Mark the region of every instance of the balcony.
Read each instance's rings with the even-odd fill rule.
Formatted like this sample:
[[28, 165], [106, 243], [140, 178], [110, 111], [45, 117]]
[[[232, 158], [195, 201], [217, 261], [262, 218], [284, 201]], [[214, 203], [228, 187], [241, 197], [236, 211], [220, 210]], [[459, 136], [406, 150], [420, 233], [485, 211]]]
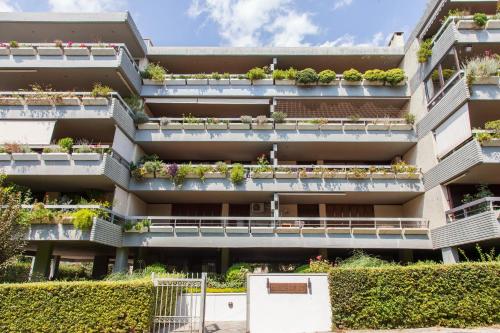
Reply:
[[[87, 123], [91, 129], [99, 129], [105, 131], [112, 131], [115, 124], [130, 138], [133, 139], [135, 134], [134, 115], [118, 93], [113, 93], [108, 97], [92, 97], [91, 93], [81, 92], [0, 92], [0, 120], [55, 120], [59, 121], [62, 127], [85, 127]], [[95, 120], [102, 120], [99, 123]]]
[[96, 82], [101, 82], [112, 87], [122, 95], [128, 95], [132, 93], [139, 93], [141, 89], [141, 80], [138, 67], [124, 44], [73, 44], [69, 43], [57, 44], [52, 43], [38, 44], [19, 44], [17, 48], [2, 44], [0, 48], [0, 89], [6, 91], [18, 89], [24, 89], [35, 82], [42, 85], [49, 85], [58, 90], [67, 90], [77, 88], [89, 88]]
[[463, 245], [488, 240], [500, 239], [500, 197], [487, 197], [457, 207], [446, 212], [447, 220], [447, 224], [443, 226], [431, 230], [431, 234], [434, 248], [439, 248]]
[[[215, 243], [219, 247], [246, 248], [258, 247], [273, 248], [400, 248], [411, 248], [428, 249], [432, 247], [429, 237], [428, 220], [415, 218], [312, 218], [282, 217], [278, 218], [264, 217], [193, 217], [157, 216], [137, 216], [128, 218], [131, 228], [124, 233], [123, 246], [180, 247], [213, 247]], [[138, 222], [143, 223], [148, 220], [149, 228], [132, 228]]]

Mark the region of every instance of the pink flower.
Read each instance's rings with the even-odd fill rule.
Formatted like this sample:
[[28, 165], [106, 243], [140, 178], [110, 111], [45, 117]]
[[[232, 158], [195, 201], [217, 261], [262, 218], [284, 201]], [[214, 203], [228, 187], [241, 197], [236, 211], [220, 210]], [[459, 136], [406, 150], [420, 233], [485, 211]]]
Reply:
[[72, 47], [72, 46], [74, 42], [72, 41], [68, 41], [67, 44], [68, 47]]
[[316, 260], [320, 261], [321, 259], [322, 261], [322, 256], [320, 255], [319, 254], [316, 258]]

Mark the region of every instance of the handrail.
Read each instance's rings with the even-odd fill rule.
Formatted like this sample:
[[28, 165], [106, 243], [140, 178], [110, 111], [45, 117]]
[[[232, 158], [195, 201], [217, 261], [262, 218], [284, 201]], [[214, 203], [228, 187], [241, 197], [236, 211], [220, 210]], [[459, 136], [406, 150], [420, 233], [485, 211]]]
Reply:
[[254, 217], [248, 216], [244, 217], [238, 216], [150, 216], [146, 215], [144, 216], [127, 216], [128, 219], [138, 220], [143, 219], [165, 219], [172, 220], [176, 219], [181, 220], [220, 220], [222, 221], [230, 219], [233, 220], [244, 220], [267, 221], [271, 220], [294, 221], [299, 220], [322, 221], [324, 220], [341, 221], [349, 220], [354, 221], [374, 221], [395, 222], [403, 220], [408, 221], [427, 221], [423, 218], [385, 218], [365, 217], [367, 218], [359, 217], [344, 217], [346, 218], [338, 217]]
[[438, 98], [442, 98], [445, 94], [446, 91], [452, 86], [456, 84], [457, 78], [461, 79], [464, 74], [465, 76], [465, 71], [463, 70], [459, 70], [452, 76], [448, 80], [448, 81], [441, 89], [436, 92], [432, 98], [428, 101], [427, 106], [428, 110], [430, 110], [430, 107], [434, 106], [436, 104], [434, 104]]
[[445, 214], [448, 214], [468, 208], [486, 202], [500, 201], [500, 197], [486, 197], [464, 204], [463, 204], [452, 209], [446, 211]]
[[463, 219], [472, 216], [489, 211], [493, 211], [500, 210], [500, 197], [487, 197], [485, 198], [479, 199], [463, 205], [454, 208], [445, 212], [446, 218], [448, 223]]
[[[320, 117], [318, 118], [286, 118], [284, 122], [291, 121], [310, 121], [314, 120], [319, 119], [330, 121], [336, 121], [357, 123], [364, 122], [375, 122], [379, 121], [384, 122], [403, 122], [407, 121], [403, 118], [362, 118], [353, 120], [349, 118], [340, 118]], [[241, 118], [233, 117], [226, 118], [216, 117], [195, 117], [202, 123], [206, 123], [210, 119], [216, 119], [221, 122], [228, 121], [241, 121]], [[183, 122], [186, 118], [178, 117], [156, 117], [154, 118], [149, 118], [149, 121], [174, 121]], [[270, 117], [266, 117], [266, 122], [276, 122]], [[256, 119], [256, 117], [252, 117], [252, 119]]]

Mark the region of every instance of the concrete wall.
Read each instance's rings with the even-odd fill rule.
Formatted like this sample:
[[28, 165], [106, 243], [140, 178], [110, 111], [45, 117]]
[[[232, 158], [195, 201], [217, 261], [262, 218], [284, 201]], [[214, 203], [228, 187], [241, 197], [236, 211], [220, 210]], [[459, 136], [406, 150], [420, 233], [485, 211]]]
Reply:
[[114, 137], [113, 142], [113, 149], [122, 157], [128, 162], [129, 162], [133, 161], [134, 155], [134, 148], [135, 144], [118, 128], [116, 128]]
[[38, 120], [32, 121], [19, 121], [10, 120], [6, 121], [0, 121], [0, 144], [9, 143], [32, 144], [50, 144], [55, 125], [55, 121], [42, 121]]
[[172, 213], [172, 204], [148, 204], [147, 207], [147, 215], [152, 216], [170, 216]]
[[116, 212], [120, 214], [127, 215], [148, 215], [148, 205], [134, 194], [126, 191], [116, 186], [115, 193], [113, 203], [113, 207]]
[[[206, 293], [205, 314], [205, 322], [242, 321], [246, 321], [247, 311], [247, 293]], [[199, 294], [187, 294], [177, 299], [176, 305], [177, 313], [181, 313], [187, 315], [194, 314], [195, 317], [198, 317], [200, 313], [200, 298]]]
[[[384, 218], [395, 218], [404, 217], [403, 208], [401, 205], [374, 205], [374, 215], [375, 217]], [[411, 217], [413, 216], [408, 216]]]
[[441, 186], [437, 186], [421, 195], [409, 201], [403, 205], [403, 212], [404, 216], [421, 217], [425, 218], [429, 220], [431, 229], [445, 224], [446, 221], [444, 212], [449, 209], [447, 198], [446, 189]]

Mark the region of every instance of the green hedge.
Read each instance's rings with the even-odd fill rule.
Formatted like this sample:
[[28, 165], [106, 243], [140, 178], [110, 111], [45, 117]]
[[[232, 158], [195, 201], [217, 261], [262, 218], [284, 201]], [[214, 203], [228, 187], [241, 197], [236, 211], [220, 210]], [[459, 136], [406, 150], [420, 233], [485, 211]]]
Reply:
[[451, 327], [469, 327], [496, 324], [500, 323], [500, 263], [465, 263], [453, 265], [431, 265], [399, 267], [395, 266], [380, 268], [350, 269], [334, 268], [330, 274], [330, 293], [332, 305], [333, 328], [369, 329], [380, 328], [409, 328], [438, 326]]
[[[0, 270], [0, 283], [15, 283], [28, 282], [30, 269], [31, 264], [26, 262], [17, 262], [7, 266], [4, 270]], [[91, 268], [83, 265], [77, 264], [71, 264], [61, 263], [59, 267], [58, 275], [57, 280], [70, 281], [87, 280], [91, 278]]]
[[152, 281], [140, 280], [121, 282], [53, 282], [18, 284], [6, 284], [0, 285], [0, 332], [83, 332], [87, 333], [96, 332], [148, 332], [151, 319], [154, 298]]

